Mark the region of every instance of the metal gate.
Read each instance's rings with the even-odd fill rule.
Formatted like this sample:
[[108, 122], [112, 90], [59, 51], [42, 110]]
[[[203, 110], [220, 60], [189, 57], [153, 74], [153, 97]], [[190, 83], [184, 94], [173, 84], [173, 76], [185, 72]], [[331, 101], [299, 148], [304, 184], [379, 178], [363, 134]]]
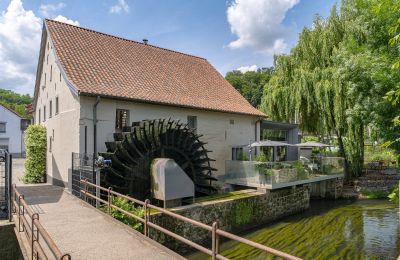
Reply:
[[[85, 188], [81, 181], [86, 179], [92, 183], [96, 183], [96, 174], [94, 164], [94, 155], [86, 154], [72, 153], [72, 168], [71, 173], [72, 171], [71, 186], [71, 193], [76, 196], [82, 199], [85, 199], [83, 195], [82, 197], [81, 190]], [[89, 192], [95, 195], [95, 190], [90, 187]], [[95, 201], [91, 199], [88, 202], [94, 205]]]
[[1, 150], [0, 153], [0, 219], [5, 218], [10, 218], [10, 211], [11, 205], [10, 205], [12, 178], [12, 155], [11, 155], [5, 150]]

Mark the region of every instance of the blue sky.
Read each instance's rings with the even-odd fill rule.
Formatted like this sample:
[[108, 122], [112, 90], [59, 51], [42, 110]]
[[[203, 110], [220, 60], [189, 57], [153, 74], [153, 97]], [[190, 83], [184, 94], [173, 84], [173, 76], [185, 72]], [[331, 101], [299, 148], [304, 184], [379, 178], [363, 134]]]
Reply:
[[41, 29], [41, 19], [46, 17], [76, 24], [80, 26], [138, 41], [147, 38], [151, 44], [207, 58], [223, 75], [228, 71], [240, 68], [244, 70], [270, 66], [273, 62], [273, 55], [277, 53], [286, 53], [294, 46], [303, 27], [311, 25], [316, 14], [326, 17], [332, 7], [337, 1], [331, 0], [186, 0], [148, 0], [144, 1], [134, 0], [117, 0], [91, 1], [87, 0], [41, 1], [14, 0], [10, 1], [0, 0], [0, 88], [12, 89], [21, 93], [33, 93], [34, 83]]

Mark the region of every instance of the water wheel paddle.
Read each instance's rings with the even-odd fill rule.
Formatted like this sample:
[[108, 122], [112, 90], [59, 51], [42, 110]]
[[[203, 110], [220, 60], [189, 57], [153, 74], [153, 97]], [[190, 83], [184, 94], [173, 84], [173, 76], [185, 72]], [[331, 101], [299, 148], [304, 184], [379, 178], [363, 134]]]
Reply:
[[159, 119], [155, 120], [147, 120], [140, 122], [137, 126], [126, 127], [122, 133], [114, 133], [114, 142], [106, 142], [107, 152], [98, 154], [105, 158], [112, 160], [112, 166], [101, 169], [101, 182], [103, 187], [111, 187], [116, 191], [140, 199], [150, 198], [151, 194], [150, 189], [151, 184], [150, 173], [151, 164], [154, 158], [172, 158], [178, 164], [191, 179], [194, 183], [197, 196], [212, 194], [217, 190], [211, 185], [216, 179], [212, 176], [212, 172], [217, 170], [210, 166], [210, 162], [214, 161], [207, 156], [209, 151], [204, 148], [205, 143], [200, 141], [201, 135], [198, 135], [185, 124], [169, 119]]

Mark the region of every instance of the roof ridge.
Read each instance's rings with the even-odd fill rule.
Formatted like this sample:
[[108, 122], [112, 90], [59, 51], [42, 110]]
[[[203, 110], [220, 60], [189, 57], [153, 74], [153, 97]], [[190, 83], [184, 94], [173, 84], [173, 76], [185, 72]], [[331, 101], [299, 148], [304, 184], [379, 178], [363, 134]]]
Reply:
[[0, 106], [1, 106], [10, 112], [14, 114], [23, 119], [25, 119], [25, 117], [24, 117], [18, 113], [14, 110], [1, 103], [0, 102]]
[[54, 20], [46, 18], [45, 17], [45, 22], [49, 22], [48, 21], [57, 23], [76, 28], [103, 35], [109, 37], [115, 38], [117, 39], [126, 41], [151, 47], [180, 54], [196, 58], [207, 61], [207, 59], [202, 57], [174, 50], [165, 48], [150, 44], [145, 44], [145, 43], [134, 40], [129, 39], [114, 35], [98, 31], [92, 29], [79, 26]]

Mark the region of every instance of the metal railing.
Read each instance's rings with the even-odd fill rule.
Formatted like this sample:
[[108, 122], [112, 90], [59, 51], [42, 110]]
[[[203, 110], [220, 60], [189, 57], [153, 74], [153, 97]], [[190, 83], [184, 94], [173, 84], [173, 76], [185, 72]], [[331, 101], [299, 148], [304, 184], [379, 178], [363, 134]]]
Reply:
[[[108, 212], [111, 216], [111, 209], [117, 210], [124, 214], [141, 222], [144, 226], [144, 235], [148, 237], [150, 228], [157, 230], [182, 242], [212, 257], [212, 259], [228, 259], [219, 253], [220, 237], [224, 237], [247, 245], [285, 259], [296, 260], [300, 260], [300, 258], [291, 255], [252, 241], [238, 236], [220, 229], [218, 227], [218, 222], [214, 222], [211, 226], [183, 216], [164, 209], [151, 204], [147, 198], [144, 202], [119, 193], [112, 190], [112, 188], [105, 188], [94, 184], [86, 180], [81, 180], [85, 189], [80, 191], [86, 198], [88, 197], [107, 205]], [[184, 237], [177, 234], [150, 221], [150, 210], [152, 209], [161, 213], [177, 219], [186, 222], [210, 232], [211, 232], [211, 249], [207, 248]], [[142, 206], [144, 210], [144, 216], [143, 218], [116, 206], [112, 204], [113, 195], [119, 197]], [[99, 189], [106, 193], [107, 201], [96, 196], [89, 192], [89, 187]]]
[[[47, 253], [49, 248], [52, 255], [57, 259], [63, 260], [64, 259], [71, 259], [71, 256], [68, 254], [63, 254], [45, 229], [42, 225], [39, 220], [39, 214], [34, 212], [33, 211], [26, 202], [23, 195], [18, 191], [15, 184], [14, 184], [12, 188], [12, 210], [14, 221], [18, 228], [18, 232], [24, 232], [27, 238], [30, 243], [31, 255], [31, 259], [48, 259], [49, 255]], [[47, 246], [44, 248], [43, 246]]]

